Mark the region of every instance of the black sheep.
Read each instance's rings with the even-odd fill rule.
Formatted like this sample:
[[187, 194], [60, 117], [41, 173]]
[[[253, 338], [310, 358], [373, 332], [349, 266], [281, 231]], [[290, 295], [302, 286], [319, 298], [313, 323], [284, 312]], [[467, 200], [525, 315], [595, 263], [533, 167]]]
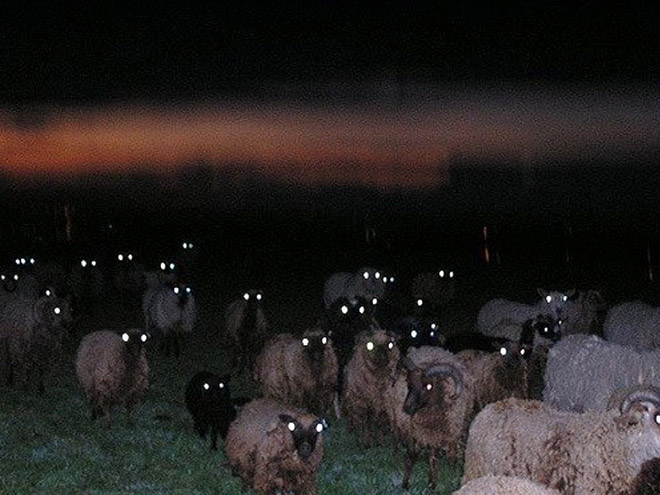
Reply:
[[210, 372], [202, 371], [195, 374], [187, 384], [185, 395], [186, 407], [192, 416], [195, 430], [203, 440], [210, 429], [211, 441], [211, 448], [217, 451], [217, 441], [218, 433], [224, 440], [230, 424], [236, 417], [236, 410], [232, 402], [229, 389], [230, 375], [219, 376]]

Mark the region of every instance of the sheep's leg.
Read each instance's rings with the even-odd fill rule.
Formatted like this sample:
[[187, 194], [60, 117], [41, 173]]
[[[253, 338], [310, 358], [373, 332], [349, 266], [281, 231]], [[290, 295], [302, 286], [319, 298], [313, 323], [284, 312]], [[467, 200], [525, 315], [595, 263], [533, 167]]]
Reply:
[[428, 474], [429, 478], [429, 486], [431, 489], [435, 489], [437, 484], [438, 458], [438, 449], [430, 449], [429, 456], [429, 470]]
[[180, 355], [180, 342], [181, 338], [178, 334], [173, 337], [173, 353], [174, 357], [178, 359]]
[[417, 452], [410, 448], [407, 448], [404, 459], [404, 471], [402, 484], [402, 488], [406, 490], [408, 489], [411, 472], [414, 464], [417, 458]]
[[218, 427], [215, 423], [211, 425], [211, 446], [212, 450], [217, 450]]
[[207, 430], [206, 426], [199, 422], [195, 420], [194, 423], [194, 428], [200, 438], [205, 439], [206, 437]]
[[105, 420], [104, 424], [105, 428], [105, 429], [109, 429], [111, 426], [111, 406], [103, 404], [100, 407], [104, 416]]

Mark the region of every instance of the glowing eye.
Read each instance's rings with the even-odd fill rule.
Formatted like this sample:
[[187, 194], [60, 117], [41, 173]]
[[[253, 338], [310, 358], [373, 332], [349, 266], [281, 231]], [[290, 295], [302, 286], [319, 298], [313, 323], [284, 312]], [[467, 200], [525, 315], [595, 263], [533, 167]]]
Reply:
[[258, 293], [256, 296], [256, 299], [260, 301], [262, 298], [262, 294]]
[[380, 272], [375, 272], [374, 276], [377, 280], [380, 279], [381, 275]]
[[161, 270], [165, 270], [167, 265], [163, 262], [160, 263], [160, 268]]
[[445, 274], [444, 270], [440, 270], [439, 275], [442, 278], [444, 278]]
[[453, 278], [454, 277], [454, 273], [455, 272], [451, 271], [449, 273], [449, 278]]
[[436, 332], [431, 331], [430, 334], [431, 337], [434, 337], [435, 333]]
[[87, 262], [86, 260], [82, 260], [81, 263], [80, 263], [83, 268], [87, 266]]
[[360, 306], [358, 311], [359, 311], [360, 314], [364, 314], [365, 312], [365, 308], [362, 306]]
[[15, 259], [15, 263], [16, 265], [20, 265], [20, 259], [16, 258], [18, 259]]
[[309, 345], [309, 339], [307, 338], [303, 338], [302, 341], [301, 340], [303, 346], [306, 347]]
[[568, 300], [568, 296], [564, 295], [562, 295], [562, 301], [565, 302]]
[[180, 291], [179, 287], [174, 287], [173, 290], [174, 293], [178, 295]]
[[564, 323], [563, 320], [558, 320], [557, 324], [561, 326]]
[[366, 347], [368, 351], [372, 351], [374, 349], [374, 345], [371, 341], [366, 344]]
[[552, 302], [552, 296], [548, 295], [547, 295], [545, 299], [548, 304]]
[[222, 382], [219, 383], [219, 388], [222, 389], [226, 388], [225, 387], [225, 384]]
[[193, 243], [189, 243], [189, 246], [188, 244], [189, 249], [192, 249], [193, 247]]
[[132, 261], [133, 257], [133, 256], [134, 255], [130, 254], [127, 256], [128, 260]]
[[45, 295], [48, 297], [50, 297], [52, 293], [51, 291], [47, 289], [45, 292]]
[[250, 297], [248, 293], [244, 293], [243, 296], [244, 300], [248, 301], [250, 298]]
[[185, 288], [186, 292], [186, 293], [190, 294], [192, 291], [193, 290], [189, 287], [187, 287]]
[[6, 278], [6, 276], [4, 275], [0, 275], [0, 280], [4, 281]]
[[118, 260], [121, 261], [123, 261], [123, 257], [124, 258], [122, 254], [119, 254], [118, 256]]
[[375, 296], [372, 300], [372, 305], [376, 305], [378, 304], [378, 300]]
[[128, 342], [130, 338], [128, 334], [127, 333], [123, 333], [121, 338], [124, 342]]
[[507, 353], [507, 349], [504, 347], [503, 346], [500, 350], [500, 354], [503, 356], [505, 356]]
[[182, 245], [183, 248], [186, 249], [188, 248], [188, 245], [185, 241]]
[[147, 341], [148, 338], [146, 334], [141, 334], [141, 337], [140, 338], [143, 343]]
[[392, 284], [395, 280], [393, 276], [390, 277], [390, 281]]
[[431, 323], [431, 325], [430, 325], [432, 330], [436, 330], [437, 328], [437, 324], [435, 323]]
[[204, 383], [203, 386], [204, 390], [209, 390], [210, 387], [208, 383]]
[[59, 315], [61, 313], [61, 309], [59, 307], [55, 307], [53, 310], [54, 314]]
[[20, 264], [23, 265], [27, 264], [26, 263], [26, 259], [25, 258], [21, 258], [20, 260]]
[[415, 330], [412, 330], [410, 334], [412, 338], [416, 338], [418, 334], [419, 333]]
[[428, 391], [432, 390], [433, 386], [431, 383], [428, 383], [426, 386], [427, 391]]
[[326, 345], [327, 343], [327, 337], [323, 337], [321, 340], [323, 345]]
[[543, 326], [543, 333], [548, 333], [549, 331], [549, 327], [545, 326], [544, 328]]
[[172, 270], [176, 269], [175, 268], [175, 264], [174, 263], [170, 263], [169, 265], [169, 269]]
[[348, 307], [346, 305], [342, 305], [344, 306], [341, 306], [340, 311], [341, 309], [342, 314], [346, 315], [348, 312]]
[[91, 265], [94, 266], [98, 265], [97, 264], [97, 263], [94, 259], [92, 262], [91, 260]]
[[324, 428], [322, 424], [320, 422], [316, 427], [315, 429], [317, 433], [321, 433], [322, 432]]
[[30, 258], [29, 263], [31, 264], [35, 264], [35, 260], [34, 258]]
[[418, 307], [421, 307], [423, 304], [423, 300], [421, 299], [417, 299], [416, 303]]
[[290, 422], [287, 424], [287, 428], [292, 432], [296, 429], [296, 426], [294, 422]]
[[15, 274], [13, 277], [14, 280], [17, 281], [19, 280], [19, 275]]
[[656, 414], [654, 419], [655, 419], [656, 424], [659, 424], [660, 426], [660, 414]]
[[526, 351], [523, 347], [520, 351], [520, 355], [524, 356], [526, 353]]
[[362, 277], [366, 280], [367, 279], [369, 279], [369, 272], [365, 271], [362, 275], [364, 276]]
[[390, 350], [394, 348], [394, 344], [393, 342], [389, 342], [388, 345], [388, 349], [390, 349]]

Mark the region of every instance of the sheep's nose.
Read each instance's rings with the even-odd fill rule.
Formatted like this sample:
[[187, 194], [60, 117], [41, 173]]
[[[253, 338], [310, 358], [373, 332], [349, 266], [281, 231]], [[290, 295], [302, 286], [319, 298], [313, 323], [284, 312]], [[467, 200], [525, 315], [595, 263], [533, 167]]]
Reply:
[[299, 452], [300, 457], [304, 460], [308, 458], [311, 454], [314, 451], [309, 443], [306, 442], [300, 445]]

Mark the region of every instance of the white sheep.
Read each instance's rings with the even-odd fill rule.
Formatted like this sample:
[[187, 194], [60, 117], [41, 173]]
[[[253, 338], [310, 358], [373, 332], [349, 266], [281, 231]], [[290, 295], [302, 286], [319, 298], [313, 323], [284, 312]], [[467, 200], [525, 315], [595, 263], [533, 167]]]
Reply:
[[543, 485], [521, 477], [497, 475], [487, 475], [470, 481], [451, 495], [562, 495], [558, 490], [549, 488]]
[[613, 306], [607, 313], [603, 326], [603, 335], [609, 341], [642, 349], [652, 349], [660, 347], [660, 308], [638, 301], [633, 302], [626, 302]]
[[149, 368], [146, 356], [145, 345], [148, 340], [147, 333], [139, 329], [131, 329], [120, 334], [107, 330], [96, 331], [86, 335], [79, 345], [75, 362], [76, 374], [84, 390], [88, 403], [92, 420], [104, 414], [106, 428], [111, 427], [111, 410], [116, 405], [122, 405], [126, 408], [127, 418], [130, 423], [133, 409], [144, 395], [149, 383], [148, 378]]
[[606, 341], [594, 335], [576, 334], [562, 339], [549, 350], [545, 374], [545, 387], [543, 391], [543, 400], [556, 408], [577, 411], [595, 410], [604, 411], [612, 394], [616, 389], [640, 385], [660, 386], [660, 350], [640, 350]]
[[156, 288], [148, 288], [143, 297], [143, 302], [142, 306], [147, 330], [156, 332], [163, 338], [162, 349], [167, 357], [172, 352], [175, 357], [179, 357], [182, 337], [192, 332], [197, 319], [197, 311], [196, 302], [190, 286], [179, 284], [171, 286], [167, 285]]
[[470, 427], [465, 456], [463, 483], [488, 475], [504, 475], [525, 477], [566, 494], [578, 495], [626, 493], [633, 485], [636, 476], [645, 461], [660, 456], [660, 397], [654, 394], [634, 392], [623, 400], [619, 408], [601, 412], [576, 413], [557, 410], [542, 402], [508, 399], [489, 405], [477, 415]]

